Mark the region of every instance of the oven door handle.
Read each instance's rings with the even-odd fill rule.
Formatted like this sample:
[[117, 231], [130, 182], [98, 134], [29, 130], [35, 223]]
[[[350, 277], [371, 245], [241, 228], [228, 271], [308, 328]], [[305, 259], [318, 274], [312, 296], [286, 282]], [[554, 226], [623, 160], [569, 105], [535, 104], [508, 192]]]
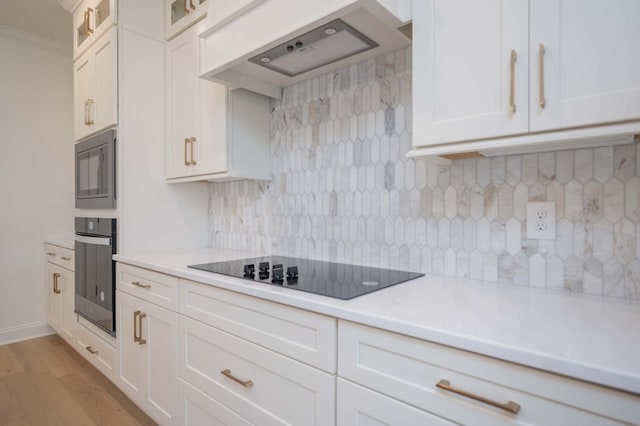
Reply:
[[78, 242], [88, 244], [93, 244], [97, 245], [110, 246], [111, 244], [111, 240], [113, 240], [109, 237], [93, 237], [77, 235], [75, 237], [75, 241]]

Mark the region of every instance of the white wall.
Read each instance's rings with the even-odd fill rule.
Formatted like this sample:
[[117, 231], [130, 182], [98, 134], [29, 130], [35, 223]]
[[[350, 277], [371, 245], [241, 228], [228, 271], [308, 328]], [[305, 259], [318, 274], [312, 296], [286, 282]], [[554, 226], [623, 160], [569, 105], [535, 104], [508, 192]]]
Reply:
[[45, 300], [43, 240], [47, 237], [73, 234], [73, 172], [72, 99], [72, 62], [70, 45], [67, 53], [61, 52], [61, 47], [36, 37], [25, 37], [2, 26], [0, 33], [0, 184], [0, 344], [13, 340], [32, 337], [48, 330], [45, 324]]

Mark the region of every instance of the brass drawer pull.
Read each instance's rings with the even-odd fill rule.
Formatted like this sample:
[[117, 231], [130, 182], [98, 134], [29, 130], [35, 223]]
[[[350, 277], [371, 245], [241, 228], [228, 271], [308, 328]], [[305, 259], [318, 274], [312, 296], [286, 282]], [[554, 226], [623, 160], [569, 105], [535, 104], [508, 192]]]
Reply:
[[538, 54], [539, 58], [539, 104], [540, 108], [545, 108], [546, 104], [545, 96], [544, 77], [544, 64], [545, 48], [544, 44], [540, 43], [539, 46], [539, 50]]
[[195, 137], [189, 137], [191, 150], [190, 157], [190, 165], [196, 165], [197, 163], [194, 159], [194, 145], [196, 141], [196, 139]]
[[147, 315], [144, 313], [139, 313], [138, 318], [139, 331], [138, 340], [139, 345], [143, 345], [147, 343], [147, 341], [146, 340], [142, 338], [142, 319], [146, 317]]
[[61, 290], [59, 289], [58, 282], [58, 278], [62, 275], [59, 273], [54, 273], [53, 276], [53, 290], [54, 294], [61, 294]]
[[436, 387], [474, 400], [481, 402], [506, 411], [515, 414], [517, 414], [521, 408], [519, 404], [514, 402], [510, 401], [506, 403], [501, 403], [476, 395], [460, 389], [455, 388], [451, 386], [449, 380], [440, 380], [436, 385]]
[[514, 88], [515, 82], [515, 64], [517, 56], [515, 50], [511, 50], [510, 55], [510, 90], [509, 105], [509, 109], [511, 113], [516, 113], [515, 96], [515, 86]]
[[151, 285], [146, 284], [142, 284], [138, 281], [135, 281], [131, 283], [131, 284], [138, 287], [147, 289], [151, 288]]
[[219, 372], [223, 375], [238, 383], [247, 388], [253, 386], [253, 382], [250, 380], [244, 381], [239, 379], [232, 375], [230, 368]]
[[63, 256], [62, 255], [61, 260], [68, 261], [72, 259], [69, 257]]
[[141, 311], [134, 311], [133, 314], [133, 339], [134, 343], [138, 343], [140, 341], [140, 337], [138, 337], [137, 330], [137, 325], [138, 321], [137, 321], [139, 314], [140, 316]]
[[46, 254], [49, 256], [54, 256], [57, 255], [53, 252], [47, 252]]
[[94, 350], [92, 346], [89, 346], [85, 348], [87, 351], [94, 355], [96, 355], [100, 352], [96, 350]]

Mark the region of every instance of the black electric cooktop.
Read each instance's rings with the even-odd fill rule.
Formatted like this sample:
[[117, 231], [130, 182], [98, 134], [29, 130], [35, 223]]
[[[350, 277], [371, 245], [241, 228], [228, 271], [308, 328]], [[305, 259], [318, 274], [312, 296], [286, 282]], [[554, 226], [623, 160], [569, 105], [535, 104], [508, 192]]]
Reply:
[[187, 266], [191, 268], [288, 288], [345, 300], [350, 299], [407, 281], [425, 275], [419, 273], [329, 262], [280, 256], [267, 256], [262, 257]]

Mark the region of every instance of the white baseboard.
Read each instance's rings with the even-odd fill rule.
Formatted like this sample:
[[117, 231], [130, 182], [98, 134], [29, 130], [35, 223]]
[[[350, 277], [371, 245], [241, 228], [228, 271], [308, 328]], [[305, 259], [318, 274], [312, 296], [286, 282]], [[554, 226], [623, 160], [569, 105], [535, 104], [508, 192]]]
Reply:
[[29, 339], [56, 333], [46, 322], [42, 321], [42, 322], [31, 323], [8, 328], [0, 329], [0, 345], [3, 345]]

